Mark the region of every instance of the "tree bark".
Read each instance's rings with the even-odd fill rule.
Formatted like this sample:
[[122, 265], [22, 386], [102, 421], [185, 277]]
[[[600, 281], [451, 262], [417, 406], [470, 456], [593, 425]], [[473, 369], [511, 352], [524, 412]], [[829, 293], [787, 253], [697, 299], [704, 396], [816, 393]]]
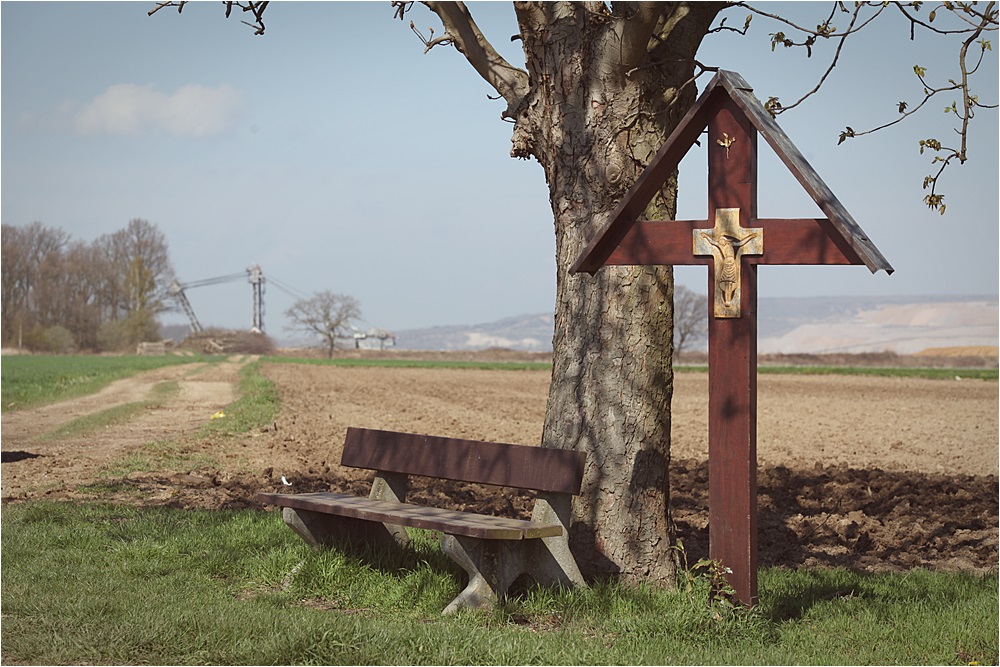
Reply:
[[[593, 275], [569, 275], [569, 268], [696, 98], [693, 84], [694, 55], [722, 3], [616, 3], [611, 11], [602, 3], [514, 3], [529, 71], [513, 78], [504, 62], [506, 115], [515, 119], [512, 156], [539, 160], [549, 187], [556, 239], [557, 284], [553, 369], [542, 446], [581, 450], [589, 454], [583, 491], [574, 503], [571, 547], [584, 575], [616, 574], [625, 579], [674, 583], [676, 561], [673, 556], [674, 530], [668, 507], [673, 275], [670, 267], [608, 267]], [[474, 52], [482, 47], [481, 32], [454, 23], [463, 12], [442, 13], [439, 3], [432, 3], [456, 46], [479, 71], [490, 66], [485, 55], [477, 60]], [[676, 206], [676, 174], [649, 206], [646, 214], [657, 219], [673, 219]], [[476, 45], [464, 44], [463, 35], [476, 35]]]

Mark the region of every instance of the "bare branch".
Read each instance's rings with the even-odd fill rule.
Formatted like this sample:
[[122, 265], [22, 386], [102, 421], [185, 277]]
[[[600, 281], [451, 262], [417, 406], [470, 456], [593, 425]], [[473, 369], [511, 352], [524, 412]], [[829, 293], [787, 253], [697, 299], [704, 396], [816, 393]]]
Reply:
[[168, 1], [160, 2], [151, 10], [147, 12], [147, 16], [151, 16], [161, 9], [165, 7], [177, 7], [179, 13], [181, 13], [184, 6], [187, 2], [187, 0], [182, 0], [178, 2]]
[[391, 5], [395, 10], [393, 17], [403, 20], [406, 13], [412, 8], [413, 2], [412, 0], [392, 0]]
[[265, 30], [263, 19], [263, 15], [269, 3], [268, 0], [264, 0], [260, 2], [254, 2], [250, 1], [245, 3], [237, 2], [227, 2], [227, 17], [232, 5], [234, 5], [241, 8], [243, 12], [251, 12], [256, 22], [240, 21], [245, 25], [255, 29], [255, 35], [263, 35]]
[[[945, 147], [935, 138], [921, 139], [919, 143], [921, 155], [927, 149], [946, 156], [935, 155], [932, 164], [941, 163], [936, 172], [924, 178], [923, 188], [931, 190], [924, 198], [924, 203], [943, 214], [945, 210], [944, 195], [937, 192], [938, 180], [948, 166], [956, 160], [963, 165], [967, 159], [969, 125], [977, 108], [992, 108], [996, 105], [981, 104], [977, 96], [971, 93], [970, 78], [979, 68], [986, 50], [991, 48], [989, 42], [981, 39], [983, 32], [997, 29], [997, 14], [994, 2], [990, 2], [984, 12], [974, 14], [980, 18], [974, 30], [961, 29], [961, 33], [971, 33], [963, 42], [959, 52], [958, 64], [961, 75], [961, 81], [948, 80], [949, 85], [935, 87], [926, 80], [926, 68], [914, 65], [914, 72], [923, 87], [924, 99], [914, 108], [908, 110], [907, 102], [900, 102], [898, 108], [901, 115], [896, 119], [866, 131], [858, 132], [849, 127], [841, 133], [839, 143], [846, 139], [873, 133], [899, 123], [925, 106], [928, 101], [939, 94], [952, 91], [960, 91], [962, 96], [961, 111], [955, 102], [945, 109], [945, 113], [954, 113], [960, 120], [960, 129], [955, 130], [961, 140], [958, 148]], [[981, 48], [978, 59], [971, 69], [968, 63], [968, 50], [977, 40]], [[947, 32], [933, 29], [943, 35]], [[954, 34], [954, 30], [946, 34]]]
[[425, 46], [424, 53], [425, 54], [431, 50], [434, 46], [452, 44], [454, 40], [446, 33], [442, 36], [434, 39], [434, 31], [432, 27], [428, 28], [429, 32], [429, 37], [424, 37], [412, 20], [409, 25], [412, 32], [413, 31]]
[[[929, 207], [945, 213], [944, 196], [936, 191], [937, 181], [949, 164], [967, 161], [969, 124], [978, 108], [995, 108], [983, 103], [971, 92], [970, 77], [978, 71], [986, 50], [992, 50], [992, 44], [981, 35], [998, 29], [996, 1], [988, 2], [982, 11], [977, 8], [976, 3], [954, 2], [949, 0], [933, 7], [924, 20], [917, 16], [923, 2], [893, 3], [859, 2], [850, 10], [841, 2], [835, 2], [829, 17], [813, 30], [796, 24], [780, 16], [757, 9], [744, 2], [733, 3], [756, 14], [779, 22], [805, 35], [805, 39], [798, 43], [781, 32], [771, 33], [772, 51], [778, 44], [787, 47], [804, 47], [810, 57], [817, 39], [838, 39], [838, 44], [832, 60], [814, 88], [790, 105], [783, 106], [776, 97], [771, 97], [764, 105], [773, 116], [792, 109], [820, 90], [837, 64], [846, 38], [864, 29], [890, 5], [895, 7], [909, 23], [911, 40], [917, 26], [939, 35], [966, 35], [958, 54], [958, 68], [961, 74], [960, 82], [949, 78], [946, 85], [933, 86], [925, 79], [926, 69], [917, 65], [913, 69], [923, 89], [923, 99], [913, 109], [905, 100], [898, 103], [899, 117], [871, 129], [859, 132], [848, 126], [840, 133], [839, 144], [847, 139], [874, 133], [897, 124], [919, 111], [934, 97], [946, 92], [958, 92], [962, 99], [961, 105], [955, 100], [945, 109], [945, 113], [954, 113], [960, 122], [955, 131], [961, 139], [958, 148], [945, 147], [935, 138], [920, 140], [920, 151], [931, 150], [937, 154], [931, 164], [940, 164], [937, 172], [924, 178], [923, 188], [931, 191], [923, 200]], [[831, 21], [838, 12], [852, 15], [847, 30], [838, 31]], [[965, 24], [959, 27], [943, 26], [937, 14], [943, 11]], [[976, 42], [981, 48], [974, 64], [970, 63], [969, 49]], [[875, 13], [863, 21], [858, 20], [863, 9], [871, 9]]]
[[[263, 19], [263, 15], [269, 3], [268, 0], [264, 0], [259, 2], [250, 1], [246, 2], [237, 2], [228, 0], [224, 0], [226, 18], [230, 17], [234, 6], [241, 9], [244, 12], [250, 12], [254, 18], [254, 22], [241, 21], [243, 24], [253, 28], [255, 35], [263, 35], [265, 30]], [[175, 1], [170, 0], [157, 3], [155, 7], [147, 13], [149, 17], [165, 7], [177, 7], [179, 14], [182, 10], [189, 0], [183, 0]]]
[[746, 35], [750, 26], [753, 14], [749, 14], [746, 19], [742, 29], [724, 25], [728, 17], [723, 17], [721, 20], [719, 25], [708, 30], [706, 34], [711, 34], [726, 31], [734, 32], [743, 36]]
[[[842, 3], [834, 3], [834, 8], [827, 20], [815, 29], [803, 27], [781, 16], [764, 11], [741, 1], [733, 4], [744, 8], [756, 14], [776, 21], [786, 25], [804, 34], [816, 37], [830, 38], [847, 36], [864, 28], [867, 23], [839, 34], [832, 22], [838, 6], [843, 7]], [[856, 3], [855, 14], [864, 6], [882, 6], [882, 3]], [[811, 46], [815, 41], [798, 44], [784, 44], [788, 46]], [[846, 7], [841, 12], [847, 13]]]
[[428, 1], [423, 3], [441, 19], [445, 32], [442, 36], [425, 39], [421, 36], [427, 50], [441, 44], [450, 44], [463, 54], [473, 67], [508, 103], [508, 107], [502, 116], [510, 118], [528, 91], [528, 76], [526, 72], [511, 65], [494, 48], [480, 30], [463, 2], [444, 2]]
[[[776, 98], [771, 98], [774, 102], [769, 101], [768, 110], [773, 116], [796, 107], [810, 97], [818, 92], [836, 66], [843, 48], [845, 42], [848, 36], [859, 30], [869, 23], [882, 12], [882, 7], [860, 27], [856, 31], [854, 27], [860, 11], [861, 5], [857, 5], [853, 14], [847, 31], [841, 34], [831, 63], [813, 89], [806, 93], [791, 105], [783, 106], [778, 103]], [[774, 46], [772, 42], [772, 51]]]
[[[913, 37], [913, 27], [918, 25], [926, 29], [941, 35], [958, 34], [976, 30], [984, 19], [988, 19], [989, 11], [979, 12], [967, 3], [960, 3], [947, 2], [938, 5], [929, 12], [927, 22], [921, 21], [906, 10], [906, 5], [895, 3], [896, 8], [911, 22], [911, 41]], [[948, 30], [929, 25], [934, 21], [937, 11], [943, 8], [949, 11], [955, 16], [969, 25], [971, 27]], [[915, 9], [919, 9], [919, 3], [910, 3]], [[973, 21], [962, 15], [967, 14], [973, 17]], [[995, 26], [989, 30], [996, 30]]]

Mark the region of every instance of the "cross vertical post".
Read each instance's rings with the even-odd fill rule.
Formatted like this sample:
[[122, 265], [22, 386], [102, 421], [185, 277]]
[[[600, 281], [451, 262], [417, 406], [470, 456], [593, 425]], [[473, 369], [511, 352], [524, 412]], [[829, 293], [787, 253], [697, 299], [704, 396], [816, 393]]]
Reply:
[[[757, 323], [757, 267], [747, 256], [737, 257], [740, 282], [738, 317], [720, 318], [714, 310], [715, 299], [709, 297], [709, 512], [710, 558], [721, 562], [732, 571], [727, 578], [742, 602], [748, 605], [757, 604], [757, 489], [756, 466]], [[739, 209], [740, 227], [748, 228], [757, 219], [756, 198], [757, 132], [732, 101], [727, 98], [708, 124], [708, 165], [709, 221], [716, 220], [718, 209]], [[714, 295], [718, 289], [716, 270], [717, 263], [708, 263], [709, 294]]]

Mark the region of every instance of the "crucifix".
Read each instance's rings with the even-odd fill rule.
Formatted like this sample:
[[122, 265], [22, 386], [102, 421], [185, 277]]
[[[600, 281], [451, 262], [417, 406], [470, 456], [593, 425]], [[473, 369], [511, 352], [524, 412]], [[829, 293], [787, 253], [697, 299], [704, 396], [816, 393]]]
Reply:
[[[744, 605], [757, 604], [757, 489], [756, 470], [757, 314], [757, 266], [762, 265], [864, 264], [874, 273], [881, 269], [891, 274], [892, 267], [776, 123], [738, 73], [720, 70], [572, 267], [571, 273], [594, 273], [605, 265], [674, 265], [703, 264], [708, 267], [709, 311], [709, 556], [731, 570], [727, 578]], [[691, 221], [655, 221], [639, 219], [649, 203], [706, 127], [708, 132], [708, 219]], [[820, 219], [759, 219], [757, 215], [757, 137], [762, 136], [827, 217]]]

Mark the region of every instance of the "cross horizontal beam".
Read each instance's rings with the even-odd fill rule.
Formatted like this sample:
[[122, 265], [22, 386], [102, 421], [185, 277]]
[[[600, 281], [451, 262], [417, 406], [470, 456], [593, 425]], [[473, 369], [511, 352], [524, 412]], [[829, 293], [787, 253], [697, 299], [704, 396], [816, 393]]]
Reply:
[[[759, 219], [751, 221], [753, 226], [763, 228], [766, 241], [766, 249], [763, 255], [743, 257], [743, 261], [753, 264], [778, 265], [851, 265], [864, 263], [841, 238], [829, 233], [833, 226], [828, 219]], [[712, 224], [705, 220], [693, 221], [636, 221], [605, 260], [605, 265], [674, 265], [709, 264], [713, 258], [694, 256], [692, 249], [692, 231], [696, 229], [712, 229]]]

